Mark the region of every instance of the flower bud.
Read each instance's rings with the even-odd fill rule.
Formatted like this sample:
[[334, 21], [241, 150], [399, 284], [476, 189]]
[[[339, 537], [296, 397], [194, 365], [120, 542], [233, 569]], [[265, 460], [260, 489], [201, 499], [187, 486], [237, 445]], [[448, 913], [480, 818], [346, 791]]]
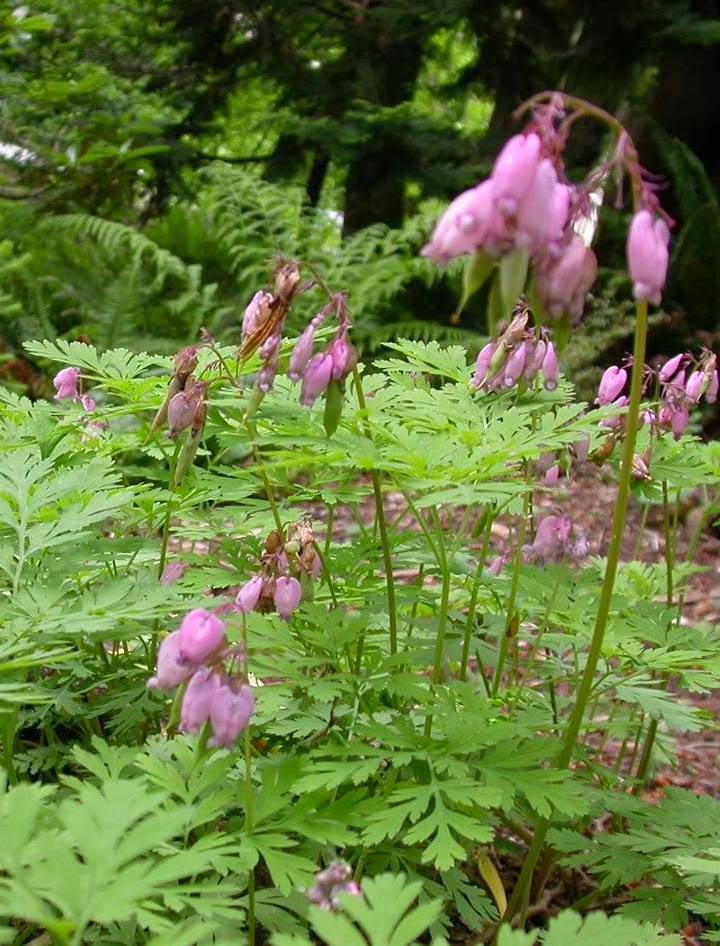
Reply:
[[[600, 421], [600, 426], [611, 429], [617, 427], [620, 422], [620, 415], [616, 415], [605, 418]], [[621, 396], [608, 405], [617, 408], [622, 408], [627, 406], [629, 402], [627, 396]]]
[[288, 307], [297, 291], [300, 281], [300, 269], [297, 261], [291, 260], [280, 267], [276, 272], [274, 289], [275, 295], [285, 307]]
[[336, 380], [344, 380], [353, 369], [357, 361], [357, 355], [347, 336], [347, 331], [344, 331], [333, 341], [330, 347], [329, 352], [332, 358], [332, 378]]
[[594, 283], [597, 271], [597, 261], [592, 250], [586, 246], [581, 237], [574, 234], [558, 256], [538, 272], [538, 289], [543, 303], [551, 316], [561, 316], [565, 311], [576, 317], [581, 316], [586, 295]]
[[547, 470], [542, 481], [544, 486], [553, 488], [558, 486], [560, 474], [560, 468], [558, 464], [555, 464]]
[[88, 395], [83, 395], [80, 397], [80, 401], [84, 410], [88, 413], [94, 412], [96, 408], [96, 403], [93, 398]]
[[180, 644], [178, 655], [178, 660], [182, 663], [199, 664], [205, 661], [225, 640], [224, 623], [212, 613], [202, 608], [191, 610], [184, 618], [178, 631]]
[[616, 366], [610, 366], [604, 373], [601, 379], [596, 400], [596, 403], [601, 406], [606, 406], [615, 400], [621, 393], [624, 388], [627, 381], [627, 372], [623, 369]]
[[526, 358], [526, 345], [522, 341], [511, 353], [504, 367], [503, 382], [506, 388], [510, 388], [514, 386], [522, 375], [525, 368]]
[[632, 460], [631, 471], [633, 478], [641, 480], [650, 480], [650, 475], [648, 465], [644, 457], [638, 455], [634, 455]]
[[210, 709], [210, 719], [213, 732], [213, 736], [208, 740], [208, 747], [233, 747], [241, 734], [248, 724], [255, 708], [255, 698], [251, 687], [244, 683], [236, 693], [229, 685], [223, 684], [218, 688], [213, 697]]
[[326, 389], [332, 377], [333, 365], [333, 357], [328, 353], [319, 353], [311, 359], [304, 374], [300, 397], [300, 403], [306, 406], [312, 406], [315, 401]]
[[173, 377], [180, 382], [181, 387], [185, 385], [187, 378], [194, 372], [197, 367], [198, 362], [197, 355], [197, 346], [187, 346], [176, 353], [174, 360], [174, 364]]
[[541, 369], [544, 379], [544, 385], [547, 390], [551, 391], [556, 390], [559, 376], [559, 364], [554, 346], [551, 342], [548, 342]]
[[188, 678], [193, 672], [193, 667], [178, 663], [181, 644], [180, 631], [174, 631], [165, 638], [160, 645], [157, 655], [156, 675], [148, 680], [147, 687], [151, 689], [166, 690], [171, 689]]
[[670, 422], [670, 426], [675, 439], [680, 439], [688, 427], [690, 419], [688, 409], [681, 407], [677, 407], [671, 410]]
[[443, 264], [457, 256], [474, 252], [483, 242], [493, 215], [492, 201], [493, 189], [492, 182], [488, 180], [478, 186], [465, 191], [455, 198], [441, 216], [433, 232], [430, 242], [422, 249], [421, 254], [438, 264]]
[[80, 377], [80, 370], [76, 367], [66, 367], [57, 373], [52, 381], [56, 391], [55, 400], [67, 399], [77, 400], [79, 396], [77, 385]]
[[242, 323], [241, 336], [243, 340], [254, 333], [267, 319], [270, 314], [270, 310], [273, 300], [272, 294], [262, 291], [257, 291], [253, 297], [245, 310]]
[[552, 209], [558, 183], [555, 169], [550, 159], [544, 159], [539, 162], [534, 179], [528, 192], [521, 201], [517, 209], [515, 242], [517, 246], [533, 252], [541, 247], [548, 224], [548, 218]]
[[558, 561], [569, 551], [571, 537], [573, 530], [572, 520], [566, 517], [551, 515], [545, 517], [539, 522], [533, 544], [526, 549], [525, 556], [527, 560], [542, 563]]
[[193, 396], [192, 391], [182, 391], [172, 397], [168, 405], [167, 412], [168, 427], [169, 425], [168, 436], [174, 438], [180, 432], [191, 426], [194, 418], [197, 402]]
[[186, 567], [186, 563], [179, 561], [175, 561], [166, 563], [160, 578], [160, 584], [163, 586], [168, 586], [174, 583], [181, 578]]
[[713, 403], [717, 400], [718, 390], [718, 369], [713, 369], [711, 373], [709, 383], [705, 395], [707, 403]]
[[687, 357], [684, 353], [680, 353], [667, 361], [658, 372], [658, 379], [663, 383], [669, 383], [675, 376], [681, 367], [686, 362]]
[[520, 134], [511, 137], [501, 150], [495, 162], [491, 176], [493, 187], [493, 197], [495, 204], [503, 214], [510, 215], [514, 214], [520, 201], [530, 191], [537, 172], [541, 145], [540, 138], [534, 132], [527, 135]]
[[280, 576], [276, 579], [273, 597], [276, 609], [281, 618], [287, 620], [299, 605], [302, 595], [302, 589], [300, 583], [296, 578]]
[[191, 678], [182, 700], [180, 724], [178, 728], [182, 732], [197, 734], [210, 717], [211, 706], [214, 698], [222, 684], [219, 676], [206, 668], [200, 668]]
[[315, 330], [315, 326], [311, 322], [305, 329], [296, 343], [291, 354], [287, 372], [289, 379], [293, 382], [299, 381], [303, 375], [312, 355]]
[[263, 587], [263, 578], [259, 575], [253, 577], [241, 587], [236, 596], [236, 604], [239, 610], [245, 614], [254, 610], [260, 597]]
[[685, 386], [685, 391], [688, 398], [693, 402], [698, 402], [706, 386], [707, 381], [705, 373], [701, 371], [693, 371], [690, 375]]
[[630, 225], [627, 242], [627, 260], [629, 273], [634, 285], [634, 295], [636, 299], [649, 301], [656, 305], [660, 304], [662, 291], [666, 280], [669, 257], [668, 245], [670, 234], [665, 221], [660, 218], [654, 218], [648, 210], [644, 209], [635, 214]]

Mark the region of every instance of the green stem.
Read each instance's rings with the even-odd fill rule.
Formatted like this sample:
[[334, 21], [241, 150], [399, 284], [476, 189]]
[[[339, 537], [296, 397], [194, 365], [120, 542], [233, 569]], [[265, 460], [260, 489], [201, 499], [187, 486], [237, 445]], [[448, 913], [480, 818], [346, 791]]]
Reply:
[[506, 625], [501, 640], [499, 653], [492, 686], [492, 695], [497, 696], [508, 652], [510, 640], [512, 635], [520, 571], [522, 562], [522, 553], [531, 501], [531, 492], [525, 495], [522, 514], [518, 529], [517, 544], [514, 557], [511, 590], [508, 604]]
[[[662, 481], [663, 509], [663, 528], [666, 568], [666, 605], [669, 611], [673, 608], [674, 594], [674, 584], [673, 573], [674, 565], [675, 537], [671, 524], [669, 495], [667, 479]], [[633, 788], [633, 793], [636, 794], [644, 787], [651, 761], [658, 728], [658, 719], [651, 719], [640, 756], [636, 778], [636, 782]], [[638, 731], [638, 743], [640, 733]]]
[[14, 753], [16, 733], [18, 717], [18, 709], [14, 708], [6, 713], [2, 726], [3, 752], [3, 763], [9, 784], [14, 785], [18, 784], [18, 779], [16, 770], [14, 764]]
[[[381, 484], [378, 471], [374, 469], [371, 472], [375, 504], [375, 519], [379, 530], [385, 571], [388, 607], [390, 655], [397, 654], [397, 613], [392, 558], [383, 503]], [[353, 370], [353, 379], [358, 403], [363, 416], [363, 424], [365, 436], [373, 443], [372, 432], [368, 421], [367, 408], [359, 372], [355, 366]]]
[[[244, 735], [244, 759], [245, 777], [244, 781], [245, 795], [245, 831], [248, 837], [252, 838], [254, 826], [253, 817], [254, 813], [253, 802], [252, 767], [252, 746], [250, 734], [250, 724], [247, 725]], [[248, 870], [248, 912], [247, 916], [248, 928], [247, 946], [254, 946], [256, 922], [255, 913], [255, 881], [254, 866]], [[243, 648], [243, 672], [247, 677], [247, 667], [248, 653], [246, 615], [242, 614], [241, 637]]]
[[174, 482], [175, 470], [180, 449], [181, 443], [177, 442], [169, 466], [168, 492], [163, 523], [159, 564], [158, 569], [158, 580], [161, 579], [166, 563], [172, 507], [174, 496]]
[[255, 465], [262, 482], [263, 486], [273, 517], [277, 531], [282, 534], [282, 524], [275, 498], [273, 489], [262, 462], [257, 444], [257, 428], [250, 419], [246, 419], [246, 425], [251, 441], [251, 449]]
[[[626, 421], [624, 446], [605, 572], [590, 649], [557, 764], [559, 769], [567, 769], [573, 757], [588, 701], [592, 688], [595, 671], [600, 656], [612, 600], [614, 585], [619, 562], [629, 496], [641, 398], [647, 334], [647, 302], [639, 301], [636, 305], [637, 316], [635, 331], [630, 398]], [[528, 853], [505, 914], [508, 919], [514, 917], [531, 883], [534, 870], [552, 820], [547, 816], [538, 824]]]
[[[444, 543], [440, 534], [438, 537], [440, 553], [439, 565], [441, 570], [442, 581], [440, 606], [431, 680], [433, 688], [440, 682], [444, 652], [449, 602], [450, 582], [450, 573]], [[424, 731], [425, 736], [429, 737], [432, 732], [432, 725], [433, 719], [432, 715], [428, 715], [425, 720]], [[433, 516], [438, 527], [437, 511], [433, 508]]]
[[482, 545], [473, 582], [466, 620], [460, 669], [460, 679], [465, 682], [467, 675], [467, 667], [471, 641], [475, 620], [475, 615], [480, 584], [487, 557], [494, 519], [488, 507], [486, 511], [487, 521], [485, 526]]

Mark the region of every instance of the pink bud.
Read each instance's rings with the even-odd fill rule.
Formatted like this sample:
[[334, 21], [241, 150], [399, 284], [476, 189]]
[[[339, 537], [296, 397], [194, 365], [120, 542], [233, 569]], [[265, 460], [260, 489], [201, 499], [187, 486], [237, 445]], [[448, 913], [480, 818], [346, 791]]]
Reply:
[[332, 378], [336, 380], [344, 380], [353, 369], [357, 361], [357, 355], [354, 348], [350, 343], [346, 331], [335, 338], [330, 347], [329, 352], [332, 358]]
[[556, 390], [559, 376], [559, 364], [553, 343], [548, 342], [547, 347], [542, 364], [542, 371], [544, 379], [544, 385], [547, 390], [551, 391]]
[[536, 251], [541, 245], [548, 226], [548, 219], [551, 212], [558, 182], [556, 172], [552, 162], [548, 159], [543, 159], [539, 164], [531, 187], [517, 208], [515, 245], [532, 252]]
[[671, 429], [675, 439], [680, 439], [686, 430], [690, 419], [688, 410], [682, 407], [677, 407], [671, 410], [670, 423]]
[[515, 214], [518, 203], [529, 191], [535, 178], [539, 162], [541, 142], [537, 134], [531, 133], [527, 135], [516, 135], [508, 140], [497, 157], [492, 171], [493, 197], [495, 204], [506, 214]]
[[539, 522], [536, 534], [532, 544], [526, 556], [531, 560], [542, 562], [558, 561], [569, 549], [569, 543], [573, 527], [572, 520], [566, 517], [552, 515], [544, 518]]
[[303, 332], [294, 347], [290, 357], [287, 375], [293, 383], [300, 380], [312, 355], [315, 327], [311, 322]]
[[473, 387], [478, 388], [482, 385], [485, 380], [491, 361], [497, 347], [497, 342], [491, 341], [482, 348], [477, 357], [474, 375], [470, 383]]
[[160, 645], [157, 656], [156, 675], [148, 680], [147, 685], [150, 689], [168, 690], [187, 679], [193, 673], [194, 667], [183, 665], [178, 662], [181, 644], [180, 631], [174, 631], [164, 639]]
[[86, 412], [90, 413], [94, 412], [96, 408], [96, 404], [93, 398], [88, 395], [82, 395], [80, 398], [81, 403], [83, 408]]
[[430, 242], [420, 252], [437, 264], [444, 264], [454, 257], [472, 252], [482, 244], [493, 214], [492, 199], [493, 191], [492, 182], [488, 180], [474, 188], [464, 191], [452, 201], [440, 218], [433, 232]]
[[542, 338], [534, 343], [530, 342], [526, 343], [527, 347], [527, 355], [524, 376], [526, 380], [532, 381], [541, 369], [547, 349], [547, 344]]
[[501, 555], [496, 556], [488, 567], [488, 571], [495, 576], [498, 576], [501, 572], [504, 566], [506, 561], [506, 556], [503, 554], [499, 554]]
[[526, 347], [523, 341], [511, 353], [504, 367], [503, 383], [505, 387], [510, 388], [517, 383], [518, 379], [522, 376], [525, 367], [526, 359]]
[[314, 402], [326, 389], [332, 377], [333, 365], [333, 357], [328, 353], [319, 353], [311, 359], [304, 374], [300, 397], [300, 403], [306, 406], [312, 406]]
[[662, 367], [658, 373], [658, 377], [661, 382], [666, 383], [670, 382], [684, 363], [687, 357], [684, 353], [680, 353], [667, 361]]
[[593, 285], [597, 271], [597, 262], [593, 251], [586, 246], [579, 235], [573, 235], [557, 258], [550, 261], [538, 274], [538, 286], [542, 300], [549, 313], [554, 316], [559, 316], [566, 311], [577, 317], [582, 314], [586, 294]]
[[212, 738], [208, 740], [208, 747], [225, 747], [230, 748], [235, 745], [239, 736], [248, 724], [255, 708], [255, 698], [251, 687], [244, 683], [236, 693], [228, 684], [223, 684], [218, 688], [213, 697], [210, 709], [210, 717], [213, 733]]
[[623, 369], [616, 366], [610, 366], [604, 373], [600, 382], [596, 403], [601, 406], [606, 406], [615, 400], [621, 393], [624, 388], [627, 381], [627, 372]]
[[190, 427], [193, 421], [197, 404], [197, 400], [193, 395], [192, 390], [188, 391], [181, 391], [173, 396], [170, 400], [167, 411], [168, 427], [169, 436], [174, 437], [180, 432]]
[[257, 386], [260, 391], [266, 394], [271, 390], [279, 365], [280, 334], [270, 337], [263, 346], [260, 353], [264, 360], [261, 370], [258, 375], [257, 382]]
[[636, 299], [649, 301], [657, 305], [660, 304], [662, 291], [666, 280], [669, 257], [668, 245], [670, 234], [665, 221], [660, 218], [654, 218], [649, 210], [641, 210], [634, 215], [629, 228], [626, 253], [629, 273], [634, 284], [634, 294]]
[[214, 697], [222, 685], [219, 676], [206, 668], [200, 668], [193, 676], [190, 681], [183, 697], [181, 709], [180, 731], [194, 734], [198, 733], [208, 720], [210, 716], [211, 707]]
[[718, 393], [718, 372], [715, 368], [711, 373], [708, 387], [705, 396], [707, 403], [713, 403], [716, 401]]
[[273, 596], [276, 609], [281, 618], [287, 620], [299, 605], [302, 595], [302, 590], [300, 582], [295, 577], [287, 577], [281, 576], [276, 579], [274, 594]]
[[706, 382], [706, 377], [704, 372], [700, 371], [693, 371], [690, 375], [685, 386], [685, 391], [688, 398], [694, 402], [698, 402], [703, 392]]
[[549, 211], [543, 236], [544, 241], [548, 243], [553, 253], [557, 253], [568, 218], [573, 189], [567, 184], [557, 183], [554, 189], [553, 198]]
[[559, 484], [560, 468], [558, 464], [555, 464], [546, 472], [543, 481], [543, 485], [547, 487], [555, 487]]
[[73, 367], [66, 367], [57, 373], [52, 381], [56, 391], [55, 400], [68, 399], [77, 400], [79, 395], [77, 387], [80, 376], [80, 369]]
[[[616, 415], [605, 418], [600, 421], [600, 426], [611, 429], [617, 427], [620, 422], [620, 415]], [[621, 396], [608, 405], [619, 409], [627, 406], [628, 402], [628, 396]]]
[[225, 640], [224, 629], [224, 623], [212, 613], [202, 608], [191, 610], [184, 618], [179, 629], [180, 641], [180, 647], [178, 659], [183, 663], [199, 664], [206, 660]]
[[264, 579], [260, 576], [254, 576], [240, 588], [235, 599], [238, 609], [243, 613], [248, 613], [254, 610], [259, 600], [263, 587]]
[[579, 462], [584, 462], [588, 456], [590, 444], [590, 438], [586, 436], [577, 441], [571, 446], [576, 459]]

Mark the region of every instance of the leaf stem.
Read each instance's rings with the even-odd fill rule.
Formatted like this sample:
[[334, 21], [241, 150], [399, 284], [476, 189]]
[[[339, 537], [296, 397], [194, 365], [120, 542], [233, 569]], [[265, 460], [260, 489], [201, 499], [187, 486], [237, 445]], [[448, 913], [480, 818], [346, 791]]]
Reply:
[[[375, 505], [375, 516], [380, 536], [386, 581], [388, 608], [390, 654], [394, 656], [397, 652], [397, 611], [394, 582], [394, 576], [391, 552], [384, 509], [380, 477], [378, 471], [374, 469], [371, 472]], [[367, 406], [358, 369], [353, 367], [353, 379], [358, 403], [363, 416], [363, 426], [365, 435], [370, 442], [374, 443], [372, 434], [367, 415]]]

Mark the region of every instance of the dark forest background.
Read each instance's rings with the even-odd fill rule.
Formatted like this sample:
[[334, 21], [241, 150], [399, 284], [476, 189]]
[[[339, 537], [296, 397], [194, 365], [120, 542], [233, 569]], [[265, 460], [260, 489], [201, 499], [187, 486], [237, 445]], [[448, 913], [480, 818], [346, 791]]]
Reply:
[[[720, 295], [719, 160], [717, 146], [720, 10], [716, 1], [582, 2], [563, 0], [517, 4], [468, 0], [323, 0], [291, 3], [286, 0], [39, 0], [33, 4], [5, 7], [0, 35], [0, 224], [0, 373], [6, 385], [35, 389], [42, 373], [18, 355], [27, 337], [83, 338], [98, 345], [167, 350], [194, 339], [201, 325], [230, 342], [238, 337], [241, 313], [251, 294], [267, 280], [267, 260], [278, 252], [316, 261], [334, 288], [349, 290], [357, 341], [367, 354], [395, 335], [455, 341], [477, 348], [485, 328], [483, 297], [475, 298], [458, 325], [450, 323], [458, 295], [461, 265], [439, 272], [417, 254], [445, 201], [487, 174], [499, 145], [517, 128], [511, 111], [539, 89], [559, 88], [594, 101], [621, 117], [638, 141], [642, 160], [663, 187], [662, 202], [675, 220], [670, 288], [653, 328], [653, 353], [716, 341]], [[580, 381], [595, 362], [626, 350], [631, 329], [629, 281], [624, 277], [622, 219], [603, 230], [598, 253], [603, 268], [583, 326], [566, 354]], [[570, 168], [577, 177], [603, 153], [603, 135], [590, 125], [574, 142]]]

